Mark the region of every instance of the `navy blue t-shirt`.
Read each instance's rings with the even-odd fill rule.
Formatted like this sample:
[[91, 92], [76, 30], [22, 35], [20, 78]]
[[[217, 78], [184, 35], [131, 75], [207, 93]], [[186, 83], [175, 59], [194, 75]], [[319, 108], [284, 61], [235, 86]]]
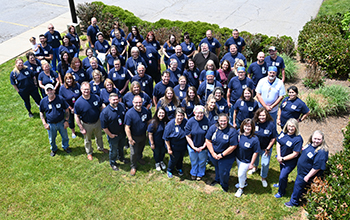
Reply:
[[260, 146], [258, 137], [256, 136], [251, 137], [243, 135], [240, 135], [238, 147], [238, 149], [236, 152], [237, 159], [244, 163], [250, 163], [253, 155], [254, 153], [258, 153], [260, 150]]
[[236, 53], [238, 54], [233, 55], [230, 52], [226, 53], [220, 61], [221, 64], [224, 60], [228, 60], [230, 63], [232, 68], [233, 67], [234, 67], [235, 62], [236, 62], [240, 59], [242, 59], [244, 61], [244, 65], [245, 67], [247, 66], [247, 62], [245, 56], [239, 52]]
[[169, 59], [175, 59], [177, 61], [178, 65], [177, 69], [178, 67], [181, 71], [182, 72], [183, 72], [188, 61], [188, 57], [184, 54], [182, 54], [179, 58], [176, 54], [172, 54], [174, 55], [171, 55]]
[[78, 82], [80, 84], [85, 81], [90, 81], [90, 78], [89, 77], [84, 70], [85, 69], [80, 68], [82, 69], [79, 69], [76, 73], [73, 69], [69, 69], [67, 72], [67, 73], [71, 73], [73, 76], [74, 80]]
[[165, 145], [165, 143], [163, 139], [163, 135], [165, 127], [164, 121], [160, 121], [157, 127], [155, 128], [154, 129], [155, 124], [153, 123], [151, 123], [149, 124], [147, 129], [148, 133], [152, 133], [153, 135], [153, 139], [154, 143], [157, 148], [164, 147]]
[[109, 43], [105, 40], [101, 43], [98, 39], [95, 43], [95, 50], [97, 50], [101, 53], [106, 53], [110, 48], [110, 47]]
[[184, 76], [186, 77], [188, 85], [190, 86], [194, 86], [197, 90], [199, 86], [199, 79], [200, 73], [198, 68], [197, 67], [194, 71], [188, 70], [190, 69], [185, 69], [183, 73]]
[[226, 99], [222, 98], [221, 99], [220, 101], [216, 100], [216, 104], [218, 108], [218, 114], [222, 113], [226, 113], [226, 115], [229, 111], [228, 105]]
[[247, 72], [252, 75], [251, 78], [253, 80], [255, 88], [258, 83], [260, 79], [265, 77], [269, 74], [267, 74], [268, 69], [267, 64], [265, 61], [262, 65], [259, 65], [256, 61], [249, 66], [249, 67]]
[[[206, 81], [206, 72], [208, 72], [204, 69], [205, 70], [202, 70], [199, 77], [199, 81]], [[221, 81], [220, 73], [216, 70], [214, 72], [214, 80]]]
[[117, 108], [118, 109], [113, 108], [110, 104], [105, 108], [103, 110], [100, 115], [100, 117], [101, 125], [102, 129], [108, 128], [108, 129], [112, 134], [116, 134], [116, 135], [125, 133], [124, 126], [123, 121], [124, 123], [125, 111], [126, 111], [122, 104], [118, 103]]
[[[109, 36], [111, 36], [109, 37], [113, 39], [116, 38], [115, 35], [115, 29], [112, 29]], [[123, 29], [119, 28], [118, 29], [121, 36], [122, 37], [124, 38], [125, 37], [125, 33]]]
[[180, 45], [182, 48], [183, 53], [188, 56], [189, 55], [194, 51], [196, 50], [196, 48], [193, 42], [191, 42], [188, 44], [185, 43], [187, 42], [182, 42]]
[[67, 35], [66, 35], [70, 40], [70, 41], [74, 46], [75, 44], [76, 49], [79, 50], [80, 50], [80, 42], [79, 37], [77, 33], [73, 33], [76, 35], [74, 37], [71, 33], [67, 33]]
[[186, 135], [191, 135], [191, 138], [195, 147], [200, 147], [204, 145], [205, 141], [205, 136], [209, 128], [209, 123], [208, 119], [204, 116], [202, 120], [198, 121], [193, 117], [188, 120], [187, 123], [185, 127]]
[[175, 86], [174, 89], [175, 94], [179, 99], [181, 103], [182, 101], [186, 96], [187, 91], [188, 87], [188, 85], [186, 84], [184, 89], [182, 90], [180, 89], [180, 85]]
[[170, 80], [168, 80], [174, 84], [174, 85], [178, 85], [178, 81], [181, 76], [183, 75], [182, 71], [178, 68], [174, 71], [173, 72], [170, 68], [166, 70], [170, 72]]
[[136, 75], [132, 77], [130, 82], [136, 81], [140, 83], [141, 87], [141, 90], [145, 92], [150, 97], [152, 97], [153, 91], [153, 81], [152, 77], [146, 74], [144, 74], [144, 76], [142, 78], [138, 75]]
[[[131, 77], [126, 68], [122, 67], [117, 72], [115, 68], [113, 68], [109, 71], [108, 78], [112, 80], [116, 87], [117, 88], [120, 90], [123, 89], [127, 81], [131, 79]], [[128, 90], [129, 92], [128, 86], [127, 86], [124, 93], [126, 93]]]
[[24, 62], [24, 65], [28, 67], [30, 70], [34, 72], [35, 76], [38, 76], [41, 71], [42, 71], [42, 69], [40, 61], [41, 60], [35, 59], [35, 64], [33, 64], [28, 61]]
[[[221, 130], [216, 127], [216, 125], [212, 125], [209, 129], [205, 137], [207, 139], [211, 141], [212, 143], [213, 149], [215, 153], [219, 154], [223, 152], [228, 148], [231, 146], [235, 146], [238, 145], [238, 133], [234, 128], [227, 126], [225, 129]], [[225, 155], [225, 158], [234, 158], [236, 150], [229, 155]]]
[[198, 89], [197, 94], [200, 96], [202, 105], [205, 105], [206, 102], [208, 97], [213, 91], [215, 87], [222, 87], [221, 83], [218, 81], [214, 81], [214, 84], [208, 84], [208, 86], [205, 80], [203, 83], [201, 83]]
[[[87, 30], [87, 37], [88, 35], [91, 39], [91, 42], [94, 46], [96, 41], [97, 41], [97, 37], [96, 36], [99, 31], [100, 33], [99, 27], [96, 25], [95, 27], [91, 25], [90, 25]], [[90, 43], [89, 41], [89, 46], [91, 47]]]
[[99, 119], [100, 113], [100, 109], [102, 105], [102, 102], [98, 95], [92, 94], [91, 94], [89, 99], [87, 100], [82, 97], [84, 96], [79, 97], [74, 106], [74, 110], [75, 114], [79, 115], [80, 118], [83, 122], [88, 123], [96, 123]]
[[253, 90], [255, 89], [254, 84], [254, 83], [250, 78], [246, 77], [242, 80], [240, 80], [239, 81], [238, 76], [236, 76], [231, 79], [228, 85], [228, 88], [231, 89], [230, 100], [231, 104], [233, 104], [234, 105], [236, 101], [240, 98], [242, 94], [244, 89], [247, 87], [251, 88]]
[[[301, 152], [302, 147], [303, 143], [303, 139], [302, 139], [301, 135], [295, 136], [297, 135], [289, 135], [285, 133], [281, 132], [277, 139], [277, 141], [280, 145], [281, 153], [281, 157], [287, 156], [295, 151], [296, 152]], [[284, 162], [287, 165], [296, 165], [297, 163], [298, 157]]]
[[256, 123], [255, 130], [255, 132], [259, 139], [260, 144], [260, 148], [263, 150], [266, 149], [272, 139], [277, 137], [276, 127], [275, 122], [271, 121], [267, 121], [263, 123]]
[[56, 72], [52, 70], [50, 70], [50, 76], [47, 76], [44, 71], [41, 72], [38, 77], [38, 81], [41, 81], [44, 86], [47, 84], [51, 84], [56, 85], [57, 81], [55, 80], [59, 77], [58, 76], [57, 72]]
[[59, 95], [63, 97], [65, 101], [70, 105], [68, 106], [74, 107], [74, 105], [77, 100], [81, 95], [80, 86], [78, 82], [74, 87], [69, 87], [67, 88], [63, 85], [62, 84], [59, 91]]
[[144, 39], [142, 35], [140, 35], [140, 39], [138, 39], [135, 37], [132, 38], [130, 42], [130, 39], [132, 35], [132, 33], [129, 33], [127, 36], [127, 41], [129, 41], [130, 47], [130, 48], [135, 47], [138, 42], [142, 42], [141, 43], [145, 40]]
[[50, 102], [48, 98], [48, 96], [44, 97], [40, 102], [40, 112], [45, 113], [46, 117], [47, 123], [56, 123], [60, 122], [65, 119], [64, 118], [65, 112], [68, 107], [69, 107], [68, 103], [64, 100], [64, 98], [59, 95], [56, 95], [55, 99]]
[[120, 60], [121, 66], [124, 66], [125, 64], [125, 60], [123, 56], [119, 55], [115, 57], [114, 57], [110, 54], [109, 54], [106, 56], [107, 64], [109, 67], [109, 69], [112, 69], [114, 66], [114, 61], [116, 60]]
[[90, 80], [91, 93], [100, 96], [102, 89], [106, 88], [104, 86], [104, 81], [99, 83], [98, 85], [92, 80], [91, 82]]
[[[103, 66], [99, 65], [98, 64], [97, 70], [99, 70], [106, 79], [108, 75]], [[93, 79], [92, 74], [92, 72], [95, 70], [90, 66], [86, 71], [86, 73], [88, 76], [91, 81]]]
[[164, 131], [163, 138], [166, 141], [170, 141], [170, 144], [172, 151], [186, 151], [187, 149], [187, 142], [186, 137], [185, 126], [187, 122], [187, 119], [184, 118], [181, 124], [176, 126], [175, 119], [170, 120], [167, 124]]
[[209, 121], [209, 126], [211, 126], [217, 123], [218, 119], [218, 117], [219, 113], [214, 109], [214, 110], [208, 112], [208, 117], [207, 117]]
[[267, 66], [267, 67], [272, 66], [276, 66], [277, 68], [277, 77], [281, 78], [280, 74], [281, 70], [285, 68], [285, 66], [283, 58], [279, 56], [277, 56], [275, 60], [270, 57], [272, 56], [267, 56], [264, 61], [266, 62]]
[[125, 125], [131, 126], [130, 127], [130, 128], [132, 136], [141, 136], [146, 134], [147, 127], [147, 123], [151, 118], [151, 113], [144, 107], [142, 107], [141, 112], [136, 111], [134, 107], [130, 109], [129, 109], [126, 114], [125, 117]]
[[160, 108], [158, 107], [162, 106], [166, 109], [165, 110], [167, 113], [168, 118], [171, 119], [175, 118], [175, 113], [176, 107], [172, 101], [166, 106], [164, 106], [162, 105], [163, 101], [163, 99], [160, 99], [157, 104], [157, 108]]
[[137, 72], [137, 67], [142, 64], [143, 65], [144, 65], [146, 69], [149, 66], [145, 63], [147, 62], [140, 56], [136, 59], [133, 59], [133, 57], [129, 57], [127, 61], [126, 62], [125, 68], [126, 67], [131, 73], [131, 74], [135, 75], [139, 74]]
[[44, 47], [40, 44], [38, 45], [40, 45], [39, 49], [39, 53], [35, 55], [38, 57], [39, 56], [43, 56], [45, 57], [51, 55], [49, 54], [53, 54], [53, 52], [52, 47], [48, 44]]
[[34, 82], [33, 77], [36, 75], [31, 70], [27, 68], [25, 70], [24, 68], [19, 72], [21, 73], [17, 74], [12, 71], [10, 75], [10, 81], [12, 85], [16, 85], [19, 90], [19, 92], [30, 91], [36, 88]]
[[280, 118], [281, 122], [281, 126], [284, 127], [284, 126], [288, 120], [288, 119], [292, 118], [299, 119], [300, 116], [309, 112], [309, 109], [303, 101], [297, 97], [297, 98], [293, 100], [289, 100], [289, 97], [287, 97], [283, 99], [280, 106], [281, 112], [281, 116]]
[[157, 51], [161, 49], [160, 43], [158, 41], [154, 41], [154, 40], [150, 42], [147, 42], [147, 40], [145, 40], [141, 43], [146, 47], [147, 46], [153, 47], [156, 51], [157, 49]]
[[244, 119], [249, 118], [253, 118], [256, 111], [259, 107], [258, 102], [255, 100], [252, 101], [254, 102], [248, 101], [244, 101], [239, 98], [234, 105], [234, 110], [237, 110], [236, 120], [237, 118], [241, 123]]
[[186, 101], [184, 98], [181, 103], [181, 107], [186, 109], [185, 110], [185, 111], [188, 119], [192, 118], [194, 115], [193, 111], [194, 109], [194, 105], [195, 107], [194, 101], [188, 101], [187, 105], [186, 102]]
[[225, 45], [228, 49], [229, 52], [229, 48], [231, 44], [233, 44], [237, 45], [237, 49], [239, 53], [240, 52], [241, 54], [242, 50], [242, 49], [246, 44], [243, 38], [239, 36], [237, 39], [235, 39], [232, 37], [231, 37], [225, 42], [224, 47]]
[[157, 99], [158, 100], [164, 96], [165, 95], [165, 91], [167, 87], [172, 87], [173, 89], [175, 85], [172, 82], [168, 81], [170, 82], [166, 85], [164, 85], [162, 81], [161, 81], [157, 83], [154, 88], [153, 93], [153, 97], [156, 97]]
[[127, 44], [127, 42], [124, 37], [123, 37], [119, 39], [115, 38], [112, 41], [112, 45], [115, 45], [116, 46], [119, 53], [120, 54], [124, 51], [125, 47]]
[[[64, 51], [68, 53], [71, 58], [75, 57], [75, 55], [78, 51], [76, 47], [74, 47], [76, 46], [72, 44], [71, 46], [65, 46], [63, 45], [59, 46], [59, 54], [62, 55], [60, 54]], [[61, 58], [62, 60], [62, 57]]]
[[47, 43], [53, 48], [57, 48], [61, 45], [60, 40], [62, 40], [61, 37], [60, 33], [58, 31], [54, 31], [54, 32], [52, 35], [48, 30], [45, 34], [45, 36], [47, 39]]
[[153, 47], [145, 46], [146, 52], [144, 53], [140, 51], [140, 56], [144, 59], [147, 64], [147, 69], [145, 70], [149, 73], [159, 72], [158, 71], [158, 61], [160, 58], [161, 57], [157, 50]]
[[115, 93], [119, 96], [117, 97], [121, 97], [121, 95], [118, 89], [117, 88], [113, 88], [111, 92], [108, 92], [106, 88], [103, 88], [100, 93], [100, 97], [102, 101], [103, 104], [107, 105], [111, 102], [109, 102], [109, 97], [111, 93]]
[[314, 148], [310, 143], [302, 152], [297, 164], [297, 167], [298, 175], [304, 177], [309, 173], [312, 168], [316, 170], [320, 169], [316, 175], [316, 176], [320, 176], [326, 168], [326, 163], [328, 159], [328, 155], [329, 153], [328, 151], [320, 150], [316, 153], [316, 148]]
[[215, 38], [213, 38], [210, 40], [206, 37], [204, 38], [200, 41], [199, 46], [200, 47], [202, 43], [207, 43], [210, 51], [216, 54], [216, 49], [221, 47], [221, 45], [219, 41]]
[[[123, 97], [123, 102], [126, 106], [128, 110], [129, 109], [133, 108], [133, 99], [135, 95], [131, 92], [127, 92]], [[146, 108], [148, 105], [152, 103], [152, 101], [151, 99], [146, 93], [142, 92], [138, 94], [142, 99], [143, 103], [142, 106]]]

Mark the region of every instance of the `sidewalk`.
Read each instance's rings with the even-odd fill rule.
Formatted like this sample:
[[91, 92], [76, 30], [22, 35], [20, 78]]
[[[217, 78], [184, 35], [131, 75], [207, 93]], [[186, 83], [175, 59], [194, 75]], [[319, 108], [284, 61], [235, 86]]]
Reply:
[[69, 12], [61, 15], [34, 28], [21, 34], [6, 41], [0, 44], [0, 65], [18, 56], [31, 49], [31, 45], [28, 38], [35, 36], [37, 40], [37, 43], [39, 43], [39, 35], [44, 34], [48, 31], [47, 26], [51, 23], [54, 25], [55, 29], [61, 33], [67, 30], [67, 25], [71, 23], [71, 16]]

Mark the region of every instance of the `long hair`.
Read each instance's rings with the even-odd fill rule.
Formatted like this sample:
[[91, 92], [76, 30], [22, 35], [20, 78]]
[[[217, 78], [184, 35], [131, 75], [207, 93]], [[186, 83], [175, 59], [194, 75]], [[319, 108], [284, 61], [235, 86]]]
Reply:
[[[169, 39], [168, 39], [167, 43], [169, 47], [172, 46], [174, 47], [179, 44], [177, 42], [176, 40], [176, 36], [174, 34], [170, 34], [172, 35], [169, 35]], [[170, 42], [170, 38], [173, 36], [175, 39], [173, 43]]]
[[244, 119], [240, 126], [240, 134], [243, 134], [244, 132], [244, 127], [246, 124], [250, 124], [251, 126], [251, 131], [249, 136], [251, 139], [254, 135], [255, 137], [255, 124], [253, 120], [254, 119], [247, 118], [245, 119]]
[[74, 69], [75, 65], [75, 64], [77, 61], [80, 62], [80, 66], [79, 69], [82, 69], [83, 68], [81, 60], [77, 57], [74, 57], [71, 62], [71, 68]]
[[149, 37], [150, 36], [152, 35], [153, 37], [153, 41], [156, 41], [156, 39], [155, 35], [153, 31], [152, 31], [148, 32], [148, 33], [145, 40], [149, 43], [150, 42]]
[[243, 90], [241, 97], [240, 97], [242, 101], [245, 101], [244, 94], [244, 93], [246, 90], [250, 92], [249, 93], [251, 94], [250, 100], [249, 98], [249, 102], [254, 102], [253, 92], [251, 88], [247, 87]]
[[[20, 61], [24, 62], [23, 61], [21, 58], [17, 58], [15, 62], [15, 66], [13, 70], [13, 71], [16, 75], [17, 76], [20, 72], [20, 71], [17, 66], [17, 62]], [[23, 69], [26, 69], [27, 67], [23, 65]]]
[[148, 123], [148, 125], [153, 124], [152, 129], [153, 133], [155, 132], [160, 122], [159, 117], [158, 119], [158, 114], [159, 110], [163, 110], [165, 113], [165, 115], [163, 119], [163, 120], [166, 125], [169, 121], [169, 117], [168, 119], [167, 113], [164, 107], [163, 106], [159, 106], [161, 107], [158, 107], [155, 113], [152, 118]]
[[228, 70], [226, 71], [231, 72], [231, 65], [230, 61], [229, 61], [225, 59], [221, 64], [220, 68], [223, 70], [223, 64], [226, 62], [228, 65]]
[[189, 66], [189, 62], [192, 61], [194, 63], [194, 67], [193, 70], [195, 71], [197, 69], [197, 65], [196, 64], [192, 58], [189, 58], [188, 61], [185, 66], [185, 69], [189, 71], [190, 70]]
[[[171, 102], [173, 102], [174, 106], [177, 107], [179, 106], [179, 100], [177, 96], [176, 96], [174, 91], [172, 87], [167, 87], [165, 91], [165, 95], [160, 99], [161, 103], [162, 106], [165, 107]], [[166, 95], [168, 91], [171, 91], [173, 94], [173, 96], [171, 100], [168, 100], [166, 97]]]
[[73, 83], [72, 81], [72, 86], [73, 88], [76, 84], [77, 83], [74, 78], [72, 74], [71, 73], [67, 73], [64, 77], [64, 86], [67, 90], [69, 87], [66, 81], [68, 79], [72, 79]]
[[[215, 100], [216, 103], [216, 100], [213, 94], [210, 94], [208, 97], [207, 101], [205, 105], [205, 116], [208, 117], [209, 117], [209, 112], [210, 112], [209, 108], [209, 104], [211, 100]], [[218, 115], [218, 108], [216, 104], [214, 107], [215, 114]]]
[[[68, 70], [70, 65], [71, 65], [72, 58], [71, 57], [67, 51], [62, 51], [60, 55], [61, 59], [62, 70], [65, 72], [61, 74], [63, 74]], [[65, 63], [63, 59], [64, 54], [67, 54], [68, 56], [68, 64]]]
[[[131, 30], [131, 34], [128, 40], [130, 44], [130, 41], [131, 43], [134, 37], [140, 41], [141, 40], [141, 36], [139, 31], [137, 27], [138, 26], [132, 26]], [[135, 29], [137, 33], [136, 35], [133, 34], [132, 29]]]
[[206, 64], [205, 65], [204, 69], [207, 70], [208, 70], [208, 65], [213, 65], [213, 71], [215, 72], [217, 69], [215, 64], [213, 60], [208, 60]]
[[325, 150], [323, 151], [328, 152], [329, 150], [328, 146], [325, 141], [324, 137], [324, 133], [322, 131], [318, 130], [314, 131], [312, 135], [311, 134], [308, 140], [308, 144], [312, 144], [312, 137], [317, 133], [321, 135], [322, 137], [322, 141], [321, 145], [316, 148], [315, 152], [318, 152], [320, 150]]
[[200, 102], [200, 101], [197, 94], [197, 90], [194, 86], [190, 86], [187, 90], [186, 95], [185, 99], [184, 97], [186, 104], [187, 107], [189, 105], [187, 104], [191, 101], [190, 100], [189, 94], [190, 90], [194, 92], [195, 94], [194, 101], [194, 105], [198, 105]]
[[[68, 35], [66, 35], [62, 37], [62, 43], [63, 41], [63, 39], [67, 38], [68, 40], [68, 46], [72, 46], [72, 44], [70, 40], [71, 39], [66, 36]], [[63, 46], [65, 46], [64, 43], [63, 44]], [[78, 47], [77, 49], [79, 49]]]
[[283, 129], [283, 133], [286, 133], [287, 135], [288, 131], [288, 125], [293, 125], [295, 128], [295, 133], [294, 133], [296, 136], [299, 135], [299, 130], [298, 121], [296, 119], [292, 118], [290, 118], [286, 123]]
[[267, 110], [263, 107], [260, 108], [256, 111], [254, 115], [253, 120], [255, 124], [258, 123], [259, 123], [259, 116], [261, 112], [265, 112], [266, 118], [266, 122], [271, 121], [273, 121], [273, 118], [272, 117]]

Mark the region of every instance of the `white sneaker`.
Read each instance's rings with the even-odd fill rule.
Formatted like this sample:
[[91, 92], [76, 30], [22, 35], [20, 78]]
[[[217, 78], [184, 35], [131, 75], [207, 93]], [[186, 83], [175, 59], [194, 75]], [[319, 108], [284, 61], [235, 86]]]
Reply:
[[157, 171], [161, 171], [160, 163], [156, 163], [155, 166]]
[[[238, 182], [235, 186], [238, 190], [239, 187], [240, 189], [239, 184]], [[249, 185], [246, 183], [245, 183], [243, 187], [244, 188]]]
[[235, 196], [239, 198], [240, 197], [241, 197], [243, 193], [243, 189], [239, 188], [235, 194]]
[[166, 166], [162, 160], [160, 163], [160, 165], [162, 170], [165, 170], [166, 168]]
[[261, 180], [262, 182], [262, 186], [266, 188], [268, 185], [268, 184], [266, 180]]
[[256, 172], [257, 169], [255, 167], [253, 168], [252, 169], [248, 171], [248, 175], [251, 175]]
[[72, 133], [72, 139], [75, 139], [76, 137], [76, 135]]

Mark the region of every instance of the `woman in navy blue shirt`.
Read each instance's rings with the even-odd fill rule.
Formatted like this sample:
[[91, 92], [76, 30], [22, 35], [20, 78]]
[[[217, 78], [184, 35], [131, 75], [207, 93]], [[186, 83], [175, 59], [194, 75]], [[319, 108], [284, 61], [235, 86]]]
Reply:
[[95, 43], [95, 50], [97, 54], [97, 58], [101, 61], [102, 65], [104, 65], [106, 60], [106, 56], [109, 52], [110, 50], [110, 46], [107, 40], [105, 40], [103, 35], [102, 32], [98, 32], [100, 33], [97, 33], [97, 39], [98, 39]]
[[156, 39], [153, 31], [149, 31], [147, 35], [145, 40], [141, 43], [145, 46], [149, 46], [154, 47], [157, 51], [161, 48], [159, 43]]
[[119, 54], [123, 57], [124, 60], [126, 60], [126, 52], [128, 43], [127, 42], [125, 38], [120, 35], [122, 34], [118, 31], [115, 31], [115, 37], [112, 41], [112, 45], [115, 45]]
[[71, 64], [72, 59], [68, 52], [66, 51], [62, 51], [60, 54], [61, 59], [59, 63], [58, 64], [57, 70], [59, 78], [60, 83], [63, 84], [64, 77], [66, 73], [69, 69]]
[[99, 70], [98, 71], [97, 69], [92, 72], [92, 80], [90, 81], [91, 93], [100, 96], [101, 90], [105, 88], [104, 85], [104, 78], [102, 74]]
[[[64, 37], [63, 35], [62, 42], [63, 42], [62, 45], [60, 45], [58, 50], [60, 55], [63, 51], [64, 51], [68, 52], [70, 56], [70, 57], [74, 58], [72, 57], [79, 57], [77, 56], [78, 52], [77, 54], [78, 51], [74, 44], [73, 45], [70, 41], [70, 39], [66, 34]], [[61, 56], [60, 59], [62, 58]]]
[[205, 107], [205, 116], [208, 118], [209, 122], [209, 126], [211, 126], [216, 123], [217, 123], [219, 117], [218, 108], [216, 104], [216, 100], [212, 93], [210, 94], [207, 100]]
[[139, 41], [140, 42], [142, 43], [144, 40], [143, 36], [140, 33], [137, 27], [136, 26], [132, 26], [131, 32], [128, 35], [126, 39], [128, 41], [129, 45], [128, 57], [132, 56], [131, 55], [131, 48], [136, 47], [136, 45]]
[[246, 118], [253, 118], [255, 112], [259, 107], [258, 103], [253, 97], [253, 91], [248, 87], [246, 87], [243, 91], [242, 95], [241, 96], [236, 102], [234, 105], [233, 121], [233, 125], [235, 128], [239, 128], [242, 121]]
[[187, 150], [186, 146], [187, 146], [185, 127], [187, 120], [185, 117], [185, 113], [182, 108], [176, 108], [175, 114], [175, 118], [169, 121], [169, 122], [166, 126], [164, 131], [163, 138], [165, 141], [168, 151], [170, 158], [168, 165], [167, 172], [168, 179], [173, 177], [173, 171], [176, 166], [179, 176], [183, 176], [183, 158]]
[[321, 176], [326, 168], [326, 163], [328, 159], [328, 147], [325, 142], [324, 135], [321, 131], [317, 130], [310, 136], [308, 143], [303, 148], [300, 158], [298, 159], [297, 170], [298, 171], [292, 195], [290, 201], [285, 203], [286, 207], [299, 206], [299, 200], [302, 194], [306, 192], [306, 188], [313, 180], [315, 176]]
[[90, 78], [83, 68], [82, 63], [80, 59], [76, 57], [75, 56], [72, 60], [70, 68], [67, 72], [72, 74], [74, 79], [80, 84], [85, 81], [89, 81], [90, 79]]
[[229, 181], [230, 171], [235, 160], [235, 150], [238, 144], [238, 134], [236, 130], [229, 125], [229, 119], [227, 115], [223, 113], [219, 115], [218, 123], [210, 127], [205, 137], [206, 139], [206, 143], [209, 153], [209, 158], [215, 167], [215, 180], [210, 184], [213, 186], [219, 183], [224, 191], [227, 192], [229, 187], [228, 183]]
[[74, 106], [75, 102], [81, 95], [80, 86], [74, 79], [72, 74], [68, 73], [64, 76], [64, 82], [60, 88], [59, 95], [63, 97], [64, 100], [68, 103], [69, 107], [70, 114], [68, 122], [69, 124], [69, 128], [71, 129], [72, 133], [72, 139], [76, 138], [75, 128], [74, 117]]
[[165, 95], [161, 98], [160, 99], [157, 104], [157, 108], [161, 106], [163, 106], [165, 109], [168, 115], [168, 118], [171, 119], [175, 118], [175, 111], [176, 109], [180, 104], [179, 100], [175, 94], [175, 93], [172, 87], [167, 87], [165, 91]]
[[298, 89], [296, 86], [292, 86], [287, 89], [288, 95], [288, 97], [284, 98], [281, 103], [280, 107], [277, 114], [277, 124], [281, 126], [283, 128], [286, 122], [289, 118], [294, 118], [298, 120], [300, 122], [304, 121], [308, 116], [310, 114], [310, 110], [309, 109], [303, 101], [299, 98], [298, 97]]
[[111, 72], [110, 71], [114, 66], [114, 61], [116, 60], [120, 60], [121, 64], [121, 66], [123, 66], [125, 65], [125, 61], [124, 57], [120, 55], [115, 45], [112, 45], [110, 49], [110, 55], [109, 53], [106, 57], [107, 63], [107, 73]]
[[194, 86], [197, 90], [199, 86], [199, 78], [200, 74], [199, 70], [196, 65], [192, 58], [189, 58], [188, 62], [187, 63], [184, 71], [183, 74], [187, 79], [189, 87], [190, 86]]
[[199, 105], [200, 103], [199, 97], [198, 97], [196, 88], [193, 86], [191, 86], [187, 89], [186, 96], [183, 100], [182, 99], [181, 106], [186, 113], [186, 118], [189, 119], [194, 116], [193, 112], [194, 106]]
[[112, 93], [116, 93], [120, 99], [121, 97], [119, 90], [116, 88], [115, 87], [114, 83], [109, 79], [107, 78], [104, 82], [104, 86], [105, 88], [101, 90], [100, 97], [103, 103], [103, 108], [104, 108], [109, 105], [109, 95]]
[[41, 100], [40, 95], [39, 95], [37, 86], [35, 84], [35, 76], [34, 72], [33, 72], [25, 66], [23, 64], [23, 60], [19, 58], [17, 59], [16, 60], [15, 67], [11, 73], [10, 76], [10, 81], [14, 88], [19, 94], [23, 100], [26, 108], [29, 114], [29, 117], [33, 117], [33, 115], [31, 111], [30, 96], [33, 98], [37, 105], [38, 107], [39, 105]]
[[42, 70], [41, 64], [40, 60], [36, 59], [34, 54], [33, 52], [29, 52], [25, 54], [27, 55], [26, 56], [27, 60], [28, 61], [24, 62], [24, 66], [26, 66], [34, 73], [35, 79], [37, 81], [33, 82], [36, 84], [34, 85], [38, 85], [38, 76], [39, 74]]
[[247, 186], [246, 182], [247, 176], [247, 171], [252, 169], [254, 167], [254, 163], [257, 157], [260, 150], [260, 145], [258, 137], [255, 134], [255, 125], [252, 119], [246, 117], [243, 121], [240, 127], [240, 131], [238, 148], [236, 151], [237, 162], [238, 168], [238, 178], [239, 182], [236, 186], [238, 189], [235, 196], [240, 198], [243, 193], [243, 188]]
[[108, 74], [108, 78], [112, 80], [116, 87], [120, 92], [123, 95], [129, 91], [128, 86], [131, 77], [126, 68], [124, 67], [122, 67], [121, 62], [120, 60], [114, 60], [114, 67], [110, 70]]
[[184, 35], [184, 43], [183, 41], [180, 45], [182, 48], [183, 53], [189, 58], [193, 58], [193, 56], [196, 50], [196, 48], [193, 42], [190, 41], [190, 37], [188, 32], [185, 32]]
[[110, 41], [112, 42], [112, 41], [116, 36], [116, 32], [119, 32], [122, 38], [123, 37], [124, 39], [125, 35], [125, 31], [124, 33], [123, 29], [120, 28], [120, 25], [118, 21], [114, 21], [116, 22], [113, 22], [114, 29], [111, 30], [109, 37], [110, 37]]
[[77, 34], [74, 26], [72, 25], [68, 28], [68, 32], [66, 36], [69, 38], [71, 43], [76, 47], [77, 51], [77, 52], [74, 57], [79, 57], [80, 44], [80, 40], [78, 34]]
[[294, 169], [297, 164], [299, 154], [301, 151], [303, 143], [303, 139], [299, 133], [298, 121], [293, 118], [288, 120], [282, 131], [278, 137], [276, 146], [277, 152], [277, 159], [280, 164], [280, 169], [279, 184], [272, 185], [279, 188], [278, 193], [274, 195], [276, 198], [280, 198], [285, 195], [288, 181], [288, 176]]
[[164, 64], [165, 62], [167, 69], [169, 66], [169, 60], [170, 56], [174, 54], [175, 52], [175, 48], [177, 45], [176, 36], [173, 34], [171, 34], [168, 41], [164, 43], [163, 48], [164, 60]]
[[218, 108], [218, 112], [219, 114], [222, 113], [228, 114], [229, 112], [229, 110], [227, 102], [223, 97], [224, 97], [224, 91], [222, 87], [215, 87], [217, 88], [214, 88], [212, 95], [213, 94], [216, 100], [216, 104]]
[[163, 160], [164, 160], [165, 154], [167, 150], [163, 139], [163, 135], [165, 127], [169, 120], [167, 116], [167, 114], [164, 108], [163, 107], [159, 107], [156, 111], [153, 117], [149, 122], [148, 128], [147, 128], [150, 146], [153, 152], [154, 159], [156, 163], [155, 164], [156, 170], [158, 171], [165, 170], [166, 166]]
[[42, 61], [42, 65], [43, 71], [39, 74], [38, 79], [40, 89], [41, 88], [44, 95], [42, 96], [46, 96], [45, 90], [45, 86], [46, 84], [50, 84], [54, 85], [55, 94], [56, 93], [58, 94], [59, 91], [58, 90], [60, 84], [59, 81], [58, 74], [54, 71], [51, 69], [50, 64], [46, 61]]
[[186, 133], [186, 137], [188, 145], [187, 146], [191, 163], [191, 169], [190, 173], [192, 178], [190, 179], [200, 181], [205, 174], [207, 158], [208, 156], [207, 148], [206, 147], [205, 136], [209, 128], [209, 124], [208, 120], [204, 115], [204, 106], [197, 105], [194, 109], [195, 116], [189, 119], [185, 127]]
[[220, 82], [221, 80], [220, 75], [216, 68], [215, 64], [213, 60], [208, 60], [204, 68], [200, 74], [199, 79], [200, 84], [205, 81], [206, 81], [206, 74], [208, 70], [210, 70], [214, 72], [214, 80], [218, 81]]
[[130, 91], [123, 96], [123, 102], [125, 105], [127, 110], [133, 108], [133, 100], [136, 95], [139, 95], [142, 99], [143, 103], [142, 104], [143, 107], [147, 108], [148, 111], [151, 107], [152, 100], [151, 99], [146, 93], [141, 90], [141, 86], [139, 82], [137, 81], [135, 81], [131, 83], [130, 87]]
[[178, 81], [179, 84], [176, 86], [174, 88], [175, 95], [179, 98], [180, 102], [181, 103], [184, 98], [185, 98], [188, 87], [186, 77], [184, 76], [180, 76], [179, 80]]
[[274, 123], [273, 119], [266, 109], [262, 107], [258, 109], [255, 113], [254, 117], [255, 127], [255, 133], [259, 139], [260, 145], [260, 149], [259, 154], [254, 164], [254, 168], [249, 171], [248, 170], [248, 174], [252, 174], [256, 171], [259, 164], [259, 156], [261, 156], [261, 170], [260, 174], [263, 188], [269, 186], [266, 180], [268, 173], [270, 160], [273, 146], [276, 140], [277, 134], [275, 122]]

